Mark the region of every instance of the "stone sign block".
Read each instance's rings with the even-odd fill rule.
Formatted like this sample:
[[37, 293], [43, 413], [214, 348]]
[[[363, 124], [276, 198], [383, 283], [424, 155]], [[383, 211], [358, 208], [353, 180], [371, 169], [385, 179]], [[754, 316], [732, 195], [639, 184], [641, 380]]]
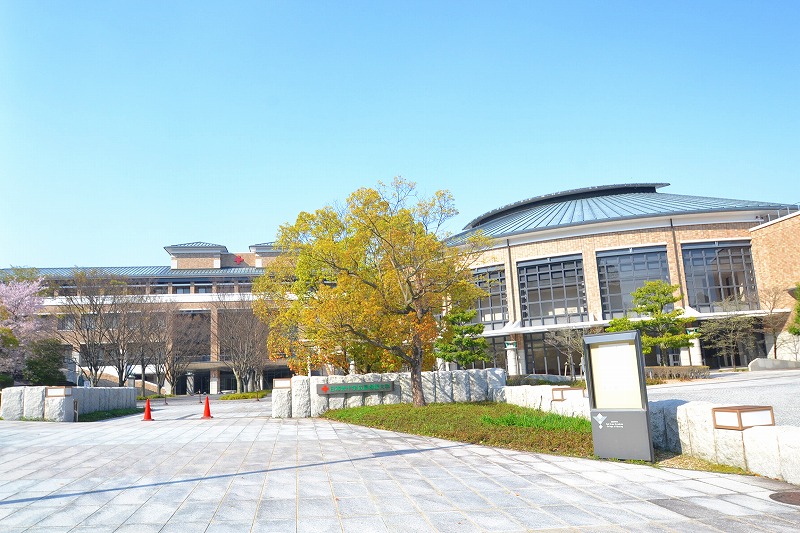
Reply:
[[[328, 405], [331, 410], [337, 409], [341, 409], [345, 407], [345, 394], [336, 394], [328, 396]], [[344, 383], [344, 376], [336, 375], [332, 375], [327, 377], [327, 383], [332, 385]]]
[[480, 402], [488, 400], [488, 384], [485, 370], [471, 369], [467, 371], [470, 381], [469, 385], [470, 395], [470, 401], [475, 402]]
[[291, 389], [275, 389], [272, 393], [272, 416], [275, 418], [287, 418], [291, 417], [292, 398]]
[[310, 394], [310, 380], [308, 376], [293, 376], [292, 381], [291, 396], [292, 394], [291, 415], [294, 418], [304, 418], [309, 417], [311, 413]]
[[781, 456], [778, 442], [779, 426], [755, 426], [741, 432], [743, 436], [747, 468], [753, 472], [767, 477], [776, 478], [781, 478]]
[[45, 391], [46, 387], [40, 386], [34, 387], [25, 387], [24, 390], [23, 416], [27, 419], [43, 419], [44, 415], [44, 407]]
[[457, 370], [451, 372], [452, 379], [453, 399], [454, 402], [469, 402], [469, 374], [464, 370]]
[[383, 393], [382, 398], [382, 404], [398, 404], [401, 400], [401, 390], [398, 384], [398, 374], [393, 373], [380, 374], [382, 382], [390, 382], [394, 383], [393, 390]]
[[453, 380], [451, 371], [437, 371], [432, 373], [435, 377], [436, 383], [436, 403], [453, 403]]
[[327, 382], [327, 378], [322, 376], [312, 376], [310, 379], [310, 385], [311, 417], [317, 417], [328, 410], [328, 405], [329, 403], [327, 395], [322, 395], [317, 392], [317, 385], [324, 384]]
[[2, 399], [0, 405], [0, 415], [5, 420], [20, 420], [24, 415], [24, 397], [25, 387], [9, 387], [2, 390]]

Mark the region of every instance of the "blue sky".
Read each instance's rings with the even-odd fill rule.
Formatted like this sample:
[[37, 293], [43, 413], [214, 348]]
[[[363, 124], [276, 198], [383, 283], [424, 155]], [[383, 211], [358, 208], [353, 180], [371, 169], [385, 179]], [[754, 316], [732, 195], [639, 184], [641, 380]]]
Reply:
[[317, 2], [49, 2], [0, 0], [0, 266], [100, 266], [169, 264], [164, 245], [201, 240], [226, 245], [230, 251], [246, 251], [248, 245], [273, 240], [279, 224], [294, 221], [297, 213], [344, 200], [351, 191], [400, 175], [417, 183], [424, 193], [449, 188], [461, 213], [451, 224], [453, 233], [482, 212], [525, 198], [578, 187], [629, 182], [669, 182], [664, 192], [800, 203], [800, 51], [798, 2]]

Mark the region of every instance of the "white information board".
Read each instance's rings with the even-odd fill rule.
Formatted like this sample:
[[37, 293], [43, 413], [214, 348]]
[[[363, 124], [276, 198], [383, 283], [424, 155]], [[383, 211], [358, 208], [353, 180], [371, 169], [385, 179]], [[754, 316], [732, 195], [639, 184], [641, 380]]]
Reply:
[[589, 344], [589, 350], [590, 362], [592, 370], [595, 399], [595, 409], [635, 409], [643, 407], [640, 386], [639, 367], [635, 342], [605, 343]]

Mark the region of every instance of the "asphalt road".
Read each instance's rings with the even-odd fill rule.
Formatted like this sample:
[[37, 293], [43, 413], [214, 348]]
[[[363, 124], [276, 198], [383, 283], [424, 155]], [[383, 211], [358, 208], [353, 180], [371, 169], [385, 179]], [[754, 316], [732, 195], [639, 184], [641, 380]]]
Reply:
[[657, 400], [676, 399], [688, 401], [706, 401], [723, 405], [772, 405], [777, 425], [790, 425], [800, 427], [800, 370], [776, 370], [772, 371], [742, 372], [714, 372], [709, 379], [690, 382], [648, 386], [648, 400], [653, 401]]

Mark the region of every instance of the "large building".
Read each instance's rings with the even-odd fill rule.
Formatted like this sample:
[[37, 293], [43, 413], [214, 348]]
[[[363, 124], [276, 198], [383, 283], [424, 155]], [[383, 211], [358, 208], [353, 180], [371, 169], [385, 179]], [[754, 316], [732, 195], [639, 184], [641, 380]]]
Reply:
[[[681, 300], [676, 304], [698, 323], [730, 312], [725, 303], [736, 302], [736, 312], [761, 317], [767, 313], [788, 318], [795, 303], [793, 288], [800, 279], [800, 262], [786, 249], [800, 229], [800, 212], [793, 205], [660, 193], [667, 183], [648, 183], [590, 187], [531, 198], [492, 210], [476, 218], [449, 241], [455, 247], [473, 232], [482, 231], [493, 243], [476, 266], [475, 273], [491, 294], [475, 304], [494, 356], [489, 365], [507, 367], [512, 372], [563, 374], [576, 371], [547, 338], [548, 332], [573, 328], [601, 327], [631, 311], [631, 292], [648, 280], [663, 280], [680, 287]], [[213, 393], [236, 387], [216, 334], [220, 302], [235, 299], [251, 299], [252, 281], [263, 272], [263, 267], [279, 253], [270, 243], [252, 245], [247, 253], [230, 253], [225, 246], [200, 241], [164, 247], [170, 257], [170, 266], [140, 267], [83, 267], [76, 270], [125, 280], [135, 291], [178, 306], [182, 313], [192, 314], [207, 325], [195, 359], [190, 368], [193, 379], [175, 384], [179, 394], [187, 387]], [[41, 268], [37, 270], [56, 287], [45, 308], [54, 315], [74, 291], [75, 268]], [[743, 348], [743, 359], [766, 356], [779, 343], [778, 358], [798, 359], [798, 342], [779, 342], [760, 332], [756, 343]], [[721, 361], [699, 339], [693, 347], [648, 363], [721, 365]], [[262, 376], [267, 379], [289, 373], [281, 362], [267, 363]], [[81, 346], [71, 347], [78, 358]], [[776, 295], [767, 305], [765, 295]], [[783, 331], [781, 338], [794, 337]]]
[[[726, 314], [726, 303], [735, 302], [738, 312], [758, 316], [765, 315], [765, 294], [780, 295], [767, 312], [787, 318], [795, 302], [789, 293], [800, 279], [800, 263], [786, 248], [800, 223], [795, 205], [659, 193], [665, 182], [591, 187], [530, 198], [487, 212], [472, 221], [450, 240], [455, 246], [474, 232], [481, 231], [495, 243], [482, 259], [477, 270], [492, 282], [487, 286], [492, 295], [478, 302], [479, 319], [486, 325], [485, 335], [491, 340], [496, 364], [503, 365], [508, 341], [516, 343], [517, 360], [512, 362], [509, 372], [546, 373], [563, 373], [568, 361], [546, 340], [546, 333], [565, 328], [581, 328], [606, 325], [610, 319], [625, 315], [632, 307], [631, 292], [648, 280], [663, 280], [680, 288], [681, 299], [677, 305], [698, 322]], [[691, 348], [671, 355], [665, 364], [707, 364], [714, 367], [722, 364], [712, 351], [702, 348], [702, 339]], [[776, 340], [760, 337], [761, 342], [743, 348], [744, 358], [764, 357]], [[783, 342], [779, 357], [796, 359], [798, 354]], [[650, 364], [660, 363], [651, 357]]]

